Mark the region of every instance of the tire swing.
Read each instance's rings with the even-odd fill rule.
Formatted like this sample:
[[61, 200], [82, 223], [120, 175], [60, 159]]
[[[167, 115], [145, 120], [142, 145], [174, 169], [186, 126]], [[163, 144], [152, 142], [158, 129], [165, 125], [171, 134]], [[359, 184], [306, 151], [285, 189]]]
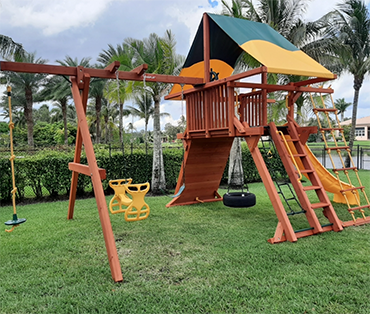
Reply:
[[[237, 186], [233, 186], [233, 188], [241, 188], [241, 191], [237, 192], [230, 192], [230, 190], [233, 180], [235, 166], [236, 162], [234, 162], [234, 163], [231, 176], [232, 176], [228, 186], [228, 191], [223, 196], [223, 204], [228, 207], [237, 208], [246, 208], [254, 206], [256, 203], [256, 198], [255, 194], [249, 192], [248, 185], [246, 185], [246, 190], [248, 191], [244, 191], [243, 185], [244, 186], [242, 179], [241, 181], [240, 179], [241, 185]], [[241, 154], [240, 147], [240, 145], [238, 145], [236, 155], [237, 155]], [[240, 170], [239, 173], [241, 176], [242, 172], [241, 162], [240, 161], [239, 166]]]

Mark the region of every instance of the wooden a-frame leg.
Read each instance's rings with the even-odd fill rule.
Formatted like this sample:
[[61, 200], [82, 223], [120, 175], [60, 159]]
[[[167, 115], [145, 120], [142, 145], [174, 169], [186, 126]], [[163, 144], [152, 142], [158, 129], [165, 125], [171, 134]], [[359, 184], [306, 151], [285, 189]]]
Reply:
[[[250, 137], [244, 137], [247, 143], [252, 156], [265, 187], [271, 201], [273, 207], [279, 221], [278, 227], [275, 233], [276, 236], [279, 237], [278, 233], [285, 234], [287, 240], [291, 242], [296, 242], [297, 240], [296, 234], [295, 234], [285, 210], [283, 205], [278, 194], [273, 181], [270, 175], [263, 158], [258, 148], [258, 144], [259, 136], [252, 136]], [[280, 242], [281, 238], [275, 240], [269, 241], [271, 243]]]
[[279, 221], [276, 228], [275, 232], [274, 237], [269, 239], [268, 242], [272, 243], [272, 244], [276, 243], [285, 242], [287, 240], [284, 234], [284, 229], [282, 223]]
[[[76, 171], [72, 171], [72, 174], [70, 192], [69, 203], [67, 219], [73, 219], [74, 209], [76, 197], [78, 180], [79, 173]], [[77, 125], [77, 130], [74, 159], [74, 163], [80, 163], [82, 147], [82, 138], [80, 128], [80, 124]], [[82, 102], [84, 113], [85, 115], [86, 111], [88, 98], [90, 79], [89, 75], [85, 74], [84, 79], [84, 86], [83, 91], [81, 96], [82, 98]]]
[[109, 262], [112, 276], [115, 282], [121, 281], [123, 280], [121, 268], [119, 261], [113, 232], [110, 220], [106, 201], [99, 171], [92, 143], [84, 109], [76, 78], [71, 76], [72, 86], [72, 93], [75, 104], [79, 127], [86, 154], [88, 164], [90, 172], [97, 205], [104, 238]]

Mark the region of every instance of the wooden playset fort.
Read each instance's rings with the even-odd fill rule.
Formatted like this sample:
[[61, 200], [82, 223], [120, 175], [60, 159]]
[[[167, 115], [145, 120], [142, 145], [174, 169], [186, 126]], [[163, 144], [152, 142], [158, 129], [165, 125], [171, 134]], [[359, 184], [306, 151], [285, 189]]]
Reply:
[[[245, 139], [279, 221], [274, 236], [267, 241], [274, 243], [286, 241], [295, 242], [299, 238], [329, 231], [340, 231], [345, 227], [370, 223], [370, 204], [352, 159], [350, 167], [344, 167], [343, 152], [350, 154], [333, 101], [328, 106], [321, 95], [334, 93], [331, 88], [313, 87], [320, 83], [336, 79], [335, 75], [298, 49], [268, 25], [229, 17], [205, 13], [183, 68], [179, 76], [169, 76], [157, 74], [145, 74], [147, 66], [143, 65], [129, 72], [119, 71], [120, 63], [116, 61], [104, 69], [5, 62], [0, 63], [1, 71], [40, 73], [69, 76], [72, 84], [72, 92], [78, 119], [78, 129], [74, 162], [69, 165], [72, 174], [68, 218], [73, 219], [78, 174], [91, 176], [112, 275], [114, 281], [122, 281], [122, 274], [101, 180], [105, 179], [105, 170], [98, 167], [86, 119], [86, 107], [88, 99], [90, 79], [94, 77], [110, 79], [161, 82], [175, 84], [166, 99], [185, 99], [187, 127], [185, 133], [177, 135], [184, 142], [184, 157], [174, 197], [167, 206], [186, 205], [201, 202], [222, 201], [218, 190], [234, 138], [240, 137]], [[303, 230], [294, 230], [279, 193], [279, 186], [275, 184], [259, 148], [260, 138], [269, 136], [282, 161], [301, 207], [310, 227]], [[295, 103], [304, 92], [310, 95], [314, 112], [318, 118], [319, 130], [323, 136], [328, 154], [335, 151], [340, 158], [341, 166], [333, 165], [333, 176], [318, 162], [306, 145], [309, 134], [317, 132], [317, 127], [300, 127], [294, 119]], [[285, 125], [279, 126], [267, 121], [267, 108], [275, 103], [269, 98], [272, 92], [285, 92], [288, 111]], [[263, 65], [239, 74], [231, 75], [239, 57], [245, 52]], [[283, 85], [268, 83], [268, 73], [297, 76], [303, 79]], [[328, 196], [327, 191], [334, 194], [334, 202], [347, 204], [349, 221], [340, 221]], [[84, 165], [80, 163], [82, 144], [85, 148], [88, 164]], [[322, 225], [315, 210], [321, 210], [328, 222]], [[316, 193], [317, 202], [311, 203], [308, 193]], [[344, 139], [338, 142], [335, 136], [337, 130]], [[327, 120], [329, 127], [321, 127], [322, 118]], [[306, 177], [311, 184], [302, 184], [302, 176]], [[345, 174], [346, 183], [340, 179], [340, 174]], [[350, 171], [355, 172], [354, 176], [349, 176]], [[357, 183], [350, 181], [355, 176]]]

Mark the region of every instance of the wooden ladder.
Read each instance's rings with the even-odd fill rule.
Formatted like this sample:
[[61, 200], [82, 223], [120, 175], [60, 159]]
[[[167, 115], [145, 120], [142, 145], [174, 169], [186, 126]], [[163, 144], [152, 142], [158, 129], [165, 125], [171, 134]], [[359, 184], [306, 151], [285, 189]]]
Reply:
[[[311, 228], [295, 231], [298, 238], [329, 231], [340, 231], [343, 229], [342, 224], [337, 215], [309, 158], [304, 145], [301, 140], [297, 129], [297, 125], [292, 119], [288, 119], [288, 125], [278, 129], [272, 121], [269, 125], [270, 127], [270, 135], [273, 140], [285, 168], [301, 205], [305, 212], [306, 218]], [[317, 216], [315, 210], [322, 207], [324, 216], [329, 220], [329, 224], [321, 225]], [[312, 204], [307, 195], [307, 191], [315, 191], [319, 201]], [[301, 180], [302, 174], [308, 177], [311, 183], [311, 186], [303, 186]], [[299, 168], [297, 164], [301, 165]]]

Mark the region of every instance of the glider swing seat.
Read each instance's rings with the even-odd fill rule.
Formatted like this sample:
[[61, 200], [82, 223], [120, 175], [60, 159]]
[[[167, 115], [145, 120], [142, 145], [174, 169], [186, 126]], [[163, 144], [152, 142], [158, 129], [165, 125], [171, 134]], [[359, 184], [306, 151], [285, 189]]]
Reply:
[[144, 197], [150, 188], [150, 184], [148, 182], [139, 184], [132, 184], [132, 179], [131, 178], [127, 179], [123, 179], [111, 180], [109, 182], [110, 187], [114, 190], [115, 194], [111, 200], [109, 204], [109, 209], [112, 214], [125, 213], [125, 221], [137, 221], [146, 219], [149, 215], [150, 211], [150, 207], [145, 201]]

